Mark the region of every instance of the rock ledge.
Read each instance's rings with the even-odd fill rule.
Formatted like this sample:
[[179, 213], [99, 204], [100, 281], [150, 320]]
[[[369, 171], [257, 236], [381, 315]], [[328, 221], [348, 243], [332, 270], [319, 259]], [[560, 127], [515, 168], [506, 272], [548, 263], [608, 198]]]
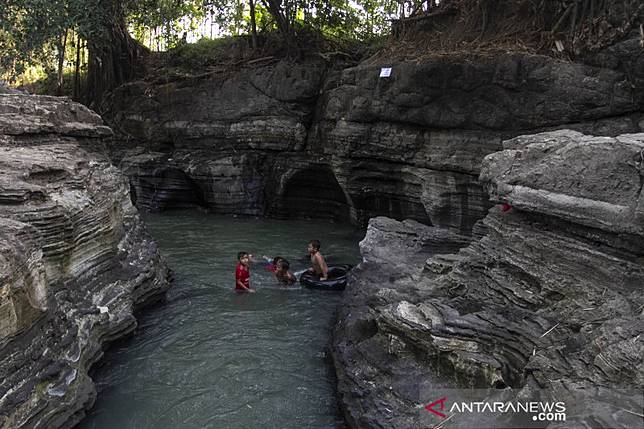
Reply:
[[[509, 212], [495, 205], [478, 228], [481, 237], [466, 245], [458, 238], [443, 235], [444, 246], [461, 246], [459, 253], [440, 248], [430, 227], [381, 219], [372, 220], [361, 248], [365, 261], [354, 271], [334, 333], [333, 345], [340, 397], [351, 427], [407, 428], [439, 423], [423, 408], [447, 389], [493, 389], [499, 392], [514, 391], [520, 397], [538, 397], [545, 400], [586, 395], [568, 404], [565, 427], [636, 427], [642, 420], [628, 411], [641, 412], [644, 381], [643, 312], [644, 246], [642, 185], [644, 181], [644, 134], [622, 135], [614, 138], [589, 136], [566, 130], [514, 138], [504, 143], [504, 150], [485, 157], [480, 176], [494, 202], [510, 204]], [[474, 421], [459, 413], [443, 427], [487, 427], [500, 422]]]

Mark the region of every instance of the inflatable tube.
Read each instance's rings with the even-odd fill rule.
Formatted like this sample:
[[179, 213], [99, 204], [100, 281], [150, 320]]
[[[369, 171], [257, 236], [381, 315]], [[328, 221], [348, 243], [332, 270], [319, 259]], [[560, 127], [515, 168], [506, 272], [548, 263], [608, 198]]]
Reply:
[[352, 265], [345, 264], [341, 265], [337, 265], [328, 265], [328, 279], [322, 282], [317, 276], [312, 273], [307, 271], [302, 274], [300, 278], [300, 283], [304, 286], [309, 288], [325, 290], [344, 290], [346, 286], [348, 272], [353, 268]]

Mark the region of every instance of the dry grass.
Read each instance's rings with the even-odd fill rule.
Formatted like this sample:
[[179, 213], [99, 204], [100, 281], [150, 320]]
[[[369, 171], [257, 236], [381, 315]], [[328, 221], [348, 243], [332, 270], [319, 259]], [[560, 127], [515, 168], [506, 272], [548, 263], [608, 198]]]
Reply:
[[644, 3], [639, 0], [531, 0], [447, 0], [429, 14], [405, 19], [394, 23], [394, 35], [388, 45], [371, 59], [375, 61], [381, 58], [422, 58], [426, 56], [441, 56], [471, 54], [494, 54], [500, 52], [516, 52], [542, 54], [570, 60], [588, 55], [614, 43], [644, 21]]

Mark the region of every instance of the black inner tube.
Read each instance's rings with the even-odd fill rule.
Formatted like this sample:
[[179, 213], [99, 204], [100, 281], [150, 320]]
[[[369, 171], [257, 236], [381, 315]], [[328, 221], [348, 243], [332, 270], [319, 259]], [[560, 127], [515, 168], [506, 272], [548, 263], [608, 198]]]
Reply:
[[353, 266], [346, 264], [340, 264], [336, 265], [328, 265], [328, 279], [323, 281], [315, 274], [307, 271], [302, 274], [300, 278], [301, 284], [310, 288], [332, 290], [342, 290], [346, 287], [347, 275]]

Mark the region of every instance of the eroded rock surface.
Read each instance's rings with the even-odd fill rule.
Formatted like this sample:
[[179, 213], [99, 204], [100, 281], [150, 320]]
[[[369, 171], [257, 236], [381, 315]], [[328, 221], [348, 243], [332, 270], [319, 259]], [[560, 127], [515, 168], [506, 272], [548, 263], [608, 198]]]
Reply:
[[[644, 134], [621, 135], [615, 138], [587, 136], [571, 130], [516, 137], [504, 143], [504, 150], [484, 158], [481, 177], [495, 203], [507, 203], [513, 208], [505, 212], [495, 205], [478, 228], [481, 237], [464, 246], [463, 240], [421, 225], [378, 218], [371, 221], [361, 248], [365, 260], [354, 270], [334, 334], [334, 356], [339, 382], [339, 390], [349, 423], [354, 427], [402, 428], [423, 427], [441, 422], [423, 408], [449, 388], [512, 388], [521, 395], [551, 400], [585, 392], [585, 402], [569, 403], [566, 423], [551, 423], [551, 427], [636, 427], [642, 419], [630, 413], [641, 409], [641, 393], [644, 386], [643, 298], [644, 272], [644, 233], [642, 184], [644, 180]], [[470, 420], [460, 414], [445, 423], [445, 427], [485, 427], [492, 422]], [[617, 390], [636, 394], [611, 404], [599, 397], [616, 397]]]
[[167, 269], [130, 200], [128, 182], [104, 154], [106, 139], [113, 133], [103, 123], [100, 117], [83, 106], [62, 98], [29, 96], [17, 94], [0, 94], [0, 428], [44, 428], [71, 427], [83, 417], [85, 410], [93, 404], [96, 392], [87, 372], [91, 365], [101, 357], [104, 345], [133, 331], [136, 326], [135, 309], [162, 296], [169, 286]]
[[[468, 235], [490, 207], [487, 196], [478, 179], [482, 158], [501, 149], [501, 141], [517, 135], [564, 127], [599, 135], [615, 135], [643, 130], [644, 77], [637, 39], [628, 40], [608, 51], [592, 65], [560, 61], [542, 56], [508, 53], [442, 56], [390, 63], [370, 61], [344, 68], [327, 64], [320, 59], [294, 63], [284, 62], [167, 84], [134, 82], [115, 90], [106, 116], [123, 137], [113, 156], [131, 179], [138, 207], [154, 210], [199, 205], [216, 212], [282, 216], [319, 216], [364, 223], [372, 216], [413, 219]], [[391, 78], [379, 78], [380, 67], [392, 67]]]

